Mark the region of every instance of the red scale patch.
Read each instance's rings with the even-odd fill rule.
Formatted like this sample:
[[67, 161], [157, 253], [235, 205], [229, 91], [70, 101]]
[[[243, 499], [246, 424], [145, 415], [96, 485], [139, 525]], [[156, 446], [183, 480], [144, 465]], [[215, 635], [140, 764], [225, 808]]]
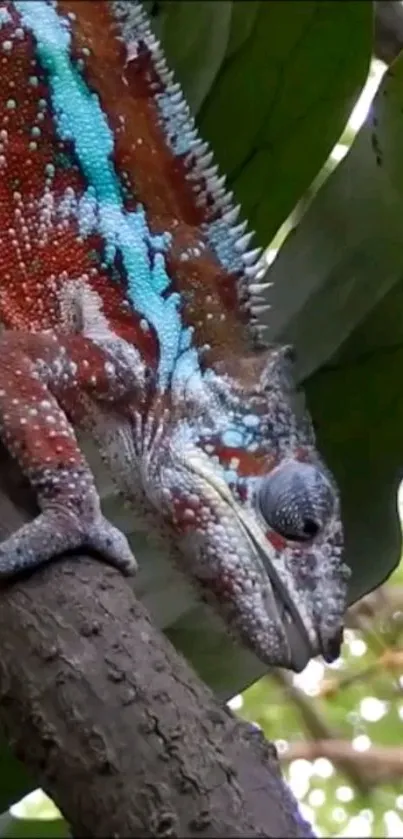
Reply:
[[77, 201], [85, 193], [86, 185], [77, 165], [70, 144], [58, 138], [52, 114], [50, 98], [44, 74], [36, 60], [33, 39], [22, 27], [18, 14], [10, 3], [2, 3], [0, 7], [9, 13], [12, 22], [3, 23], [0, 32], [0, 48], [2, 55], [0, 66], [0, 319], [9, 329], [38, 330], [59, 326], [61, 318], [58, 292], [65, 281], [86, 277], [86, 283], [100, 295], [105, 315], [118, 335], [142, 350], [148, 364], [155, 364], [157, 359], [157, 344], [152, 329], [143, 331], [140, 317], [128, 307], [125, 295], [124, 277], [112, 277], [101, 267], [103, 244], [99, 236], [80, 237], [76, 221], [71, 212], [64, 219], [58, 211], [68, 189]]

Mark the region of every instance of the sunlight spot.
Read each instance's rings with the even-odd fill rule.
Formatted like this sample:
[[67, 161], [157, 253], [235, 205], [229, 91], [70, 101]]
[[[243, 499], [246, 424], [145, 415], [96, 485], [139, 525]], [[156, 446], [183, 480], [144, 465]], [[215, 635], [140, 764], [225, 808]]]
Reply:
[[310, 777], [312, 773], [312, 765], [309, 761], [302, 759], [298, 759], [291, 762], [289, 768], [289, 774], [288, 781], [294, 795], [299, 799], [304, 797], [308, 792], [310, 784]]
[[310, 793], [308, 797], [309, 804], [315, 808], [319, 807], [323, 805], [326, 799], [326, 795], [323, 789], [313, 789]]
[[243, 699], [242, 695], [237, 695], [235, 696], [229, 700], [227, 704], [230, 709], [234, 711], [240, 710], [242, 708], [243, 704]]
[[362, 818], [367, 820], [370, 824], [372, 824], [374, 819], [374, 814], [372, 810], [368, 808], [363, 808], [365, 809], [360, 810], [358, 814]]
[[345, 839], [361, 839], [361, 837], [371, 837], [371, 825], [368, 820], [359, 815], [360, 816], [355, 816], [350, 819], [343, 831], [338, 834], [339, 837], [345, 837]]
[[348, 146], [344, 144], [338, 143], [333, 149], [330, 156], [331, 159], [337, 162], [341, 161], [347, 153], [349, 148]]
[[401, 703], [398, 708], [398, 714], [401, 720], [402, 719], [403, 721], [403, 706]]
[[396, 805], [398, 808], [399, 809], [403, 810], [403, 795], [399, 795], [396, 799]]
[[313, 658], [302, 672], [293, 676], [293, 680], [294, 684], [304, 691], [307, 695], [312, 696], [317, 695], [319, 692], [321, 682], [323, 678], [325, 668], [322, 662]]
[[348, 786], [344, 785], [345, 786], [339, 786], [336, 790], [336, 798], [341, 801], [346, 803], [350, 801], [354, 798], [354, 792], [352, 788]]
[[278, 253], [278, 249], [276, 248], [268, 248], [265, 252], [265, 258], [267, 265], [271, 265], [272, 263], [275, 259]]
[[12, 816], [17, 819], [28, 819], [37, 820], [35, 819], [50, 821], [61, 818], [61, 814], [48, 796], [44, 793], [42, 789], [38, 788], [27, 795], [17, 803], [11, 806], [9, 811]]
[[386, 68], [384, 63], [378, 60], [374, 59], [371, 64], [371, 70], [368, 79], [356, 104], [352, 112], [348, 123], [348, 127], [355, 131], [359, 130], [366, 118], [373, 98], [379, 85]]
[[387, 837], [393, 837], [393, 839], [401, 839], [403, 832], [403, 821], [396, 812], [392, 810], [389, 810], [384, 813], [383, 819], [386, 826], [386, 830], [385, 832]]
[[279, 754], [280, 755], [285, 754], [288, 748], [288, 744], [286, 740], [282, 739], [280, 739], [274, 741], [275, 746]]
[[345, 663], [342, 657], [339, 657], [339, 658], [332, 662], [326, 665], [327, 669], [335, 670], [339, 670], [345, 668]]
[[360, 704], [360, 715], [366, 720], [370, 722], [377, 722], [387, 713], [388, 707], [387, 703], [374, 697], [365, 697]]
[[334, 773], [334, 768], [331, 762], [327, 758], [321, 757], [316, 759], [313, 763], [313, 773], [323, 778], [327, 778], [331, 777]]
[[365, 734], [361, 734], [352, 739], [352, 745], [356, 751], [363, 752], [369, 749], [371, 745], [371, 741], [369, 737]]
[[397, 496], [398, 508], [399, 516], [402, 524], [403, 522], [403, 481], [402, 481], [399, 486]]
[[308, 760], [301, 758], [291, 761], [289, 768], [290, 775], [304, 774], [310, 777], [312, 773], [312, 764]]
[[355, 638], [350, 642], [349, 646], [349, 650], [352, 656], [357, 657], [361, 657], [366, 653], [367, 649], [367, 644], [363, 640], [359, 638]]

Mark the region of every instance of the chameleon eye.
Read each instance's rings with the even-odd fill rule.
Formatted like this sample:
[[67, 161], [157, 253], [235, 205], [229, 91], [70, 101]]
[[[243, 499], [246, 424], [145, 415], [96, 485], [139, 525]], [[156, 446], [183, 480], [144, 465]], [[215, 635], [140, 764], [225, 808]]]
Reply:
[[335, 499], [332, 487], [328, 480], [320, 468], [309, 464], [295, 461], [288, 461], [274, 470], [262, 480], [259, 490], [258, 500], [262, 515], [271, 528], [286, 539], [294, 541], [308, 541], [318, 535], [324, 527], [332, 513]]

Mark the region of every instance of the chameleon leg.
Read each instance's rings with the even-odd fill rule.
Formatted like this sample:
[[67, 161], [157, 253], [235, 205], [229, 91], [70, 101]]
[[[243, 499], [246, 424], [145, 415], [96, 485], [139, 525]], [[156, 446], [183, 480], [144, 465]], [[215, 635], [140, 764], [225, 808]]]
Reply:
[[73, 430], [57, 398], [59, 389], [63, 397], [63, 386], [72, 386], [77, 367], [69, 359], [65, 349], [54, 336], [5, 332], [0, 339], [0, 438], [10, 453], [17, 461], [36, 493], [41, 513], [36, 519], [20, 528], [16, 533], [0, 544], [0, 577], [12, 576], [17, 572], [35, 567], [66, 551], [84, 547], [94, 550], [126, 574], [136, 571], [136, 562], [125, 536], [102, 516], [99, 498], [90, 469], [80, 450]]

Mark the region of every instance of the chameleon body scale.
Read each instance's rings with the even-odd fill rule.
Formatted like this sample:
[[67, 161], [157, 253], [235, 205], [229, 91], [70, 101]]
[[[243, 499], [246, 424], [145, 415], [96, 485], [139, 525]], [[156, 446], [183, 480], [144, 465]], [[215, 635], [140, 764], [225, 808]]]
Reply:
[[36, 490], [41, 514], [0, 546], [0, 574], [7, 575], [35, 566], [70, 548], [92, 548], [129, 574], [137, 565], [125, 537], [103, 516], [93, 476], [76, 440], [75, 430], [91, 434], [123, 495], [172, 545], [180, 567], [223, 618], [230, 631], [265, 662], [301, 669], [320, 650], [330, 659], [339, 647], [348, 572], [342, 561], [342, 538], [337, 491], [317, 452], [310, 419], [295, 392], [288, 348], [263, 345], [258, 317], [261, 300], [259, 249], [248, 249], [252, 238], [216, 168], [140, 4], [115, 1], [0, 2], [0, 321], [0, 437]]

